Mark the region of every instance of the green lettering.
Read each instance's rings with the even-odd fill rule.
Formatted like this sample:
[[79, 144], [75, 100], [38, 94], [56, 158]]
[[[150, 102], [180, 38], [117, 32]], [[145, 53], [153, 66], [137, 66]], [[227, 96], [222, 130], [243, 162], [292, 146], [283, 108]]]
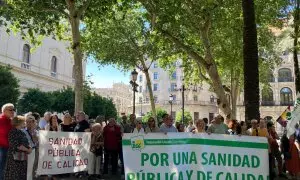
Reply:
[[188, 152], [182, 152], [182, 164], [188, 164]]
[[258, 180], [264, 180], [263, 175], [259, 175], [258, 178]]
[[155, 180], [155, 174], [153, 173], [147, 173], [147, 180]]
[[188, 178], [188, 180], [193, 180], [191, 179], [193, 172], [193, 170], [187, 171], [189, 170], [186, 170], [186, 174]]
[[231, 167], [231, 154], [228, 154], [228, 159], [227, 157], [228, 162], [227, 162], [229, 167], [230, 165]]
[[134, 180], [135, 178], [135, 174], [133, 173], [128, 173], [127, 176], [127, 180]]
[[152, 166], [157, 166], [159, 163], [159, 155], [157, 153], [153, 153], [150, 158], [150, 162]]
[[191, 155], [189, 164], [193, 164], [191, 163], [196, 164], [197, 164], [196, 152], [195, 154], [195, 152], [191, 152]]
[[208, 171], [207, 174], [207, 180], [211, 180], [212, 178], [212, 171]]
[[[203, 152], [201, 156], [204, 161], [205, 162], [200, 163], [203, 165], [206, 165], [208, 162], [207, 157], [206, 159], [207, 152], [204, 152], [204, 154]], [[198, 170], [198, 172], [199, 172], [199, 171]]]
[[141, 156], [142, 161], [141, 162], [141, 166], [144, 166], [145, 165], [145, 161], [149, 160], [149, 155], [146, 153], [142, 153]]
[[224, 154], [218, 153], [218, 165], [221, 166], [219, 165], [226, 166], [226, 154]]
[[219, 180], [221, 175], [225, 174], [222, 172], [218, 172], [220, 173], [217, 173], [216, 179]]
[[206, 177], [205, 173], [201, 171], [197, 171], [197, 180], [205, 180], [206, 178]]
[[209, 165], [214, 164], [212, 165], [216, 165], [216, 161], [215, 154], [212, 153], [210, 154]]
[[245, 155], [243, 159], [242, 166], [243, 167], [248, 166], [246, 167], [250, 168], [250, 164], [249, 161], [248, 156]]
[[252, 155], [254, 156], [251, 156], [252, 168], [256, 168], [260, 166], [260, 159], [256, 156]]
[[179, 173], [179, 175], [178, 180], [183, 180], [183, 174], [181, 170]]
[[[181, 162], [181, 157], [180, 153], [176, 153], [174, 151], [173, 156], [173, 161], [175, 165], [179, 165]], [[175, 155], [177, 154], [177, 156]], [[177, 160], [177, 158], [178, 158], [178, 159]]]
[[[255, 176], [251, 174], [247, 174], [247, 180], [251, 180], [255, 180]], [[251, 178], [252, 179], [250, 179], [250, 178]]]
[[226, 180], [232, 180], [231, 174], [229, 173], [227, 173], [225, 179]]
[[166, 166], [164, 165], [169, 166], [168, 158], [168, 154], [166, 153], [161, 153], [161, 166]]
[[171, 180], [173, 180], [175, 175], [177, 174], [174, 172], [172, 174], [171, 172], [170, 179]]
[[239, 155], [235, 154], [233, 156], [233, 166], [238, 167], [236, 166], [240, 166], [241, 162], [241, 157]]

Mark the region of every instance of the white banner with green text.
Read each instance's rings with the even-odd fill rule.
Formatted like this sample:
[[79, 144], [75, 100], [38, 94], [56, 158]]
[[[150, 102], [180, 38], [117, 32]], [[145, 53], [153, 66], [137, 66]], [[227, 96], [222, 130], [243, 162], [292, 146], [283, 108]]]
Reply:
[[122, 143], [123, 145], [123, 151], [125, 171], [125, 176], [126, 180], [267, 180], [269, 175], [268, 146], [267, 138], [260, 137], [240, 136], [198, 134], [184, 133], [170, 133], [166, 134], [156, 133], [149, 133], [147, 134], [124, 134]]

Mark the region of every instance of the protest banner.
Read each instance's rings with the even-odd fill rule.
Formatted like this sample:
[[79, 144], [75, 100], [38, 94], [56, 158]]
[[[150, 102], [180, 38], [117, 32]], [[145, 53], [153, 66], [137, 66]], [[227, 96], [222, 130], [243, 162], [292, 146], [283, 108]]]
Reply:
[[300, 110], [300, 95], [298, 92], [297, 97], [297, 99], [295, 101], [294, 108], [288, 120], [287, 127], [287, 137], [289, 137], [293, 134], [295, 133], [295, 126], [298, 122], [299, 124]]
[[64, 132], [42, 131], [42, 129], [39, 133], [39, 158], [37, 174], [42, 175], [61, 174], [77, 172], [83, 171], [87, 170], [88, 164], [89, 152], [91, 137], [91, 133], [85, 132], [86, 133], [74, 132]]
[[146, 134], [124, 134], [122, 142], [123, 146], [123, 152], [125, 171], [125, 176], [126, 180], [230, 180], [269, 180], [268, 142], [266, 138], [262, 137], [240, 136], [218, 135], [212, 134], [172, 133], [165, 134], [157, 133], [150, 133]]

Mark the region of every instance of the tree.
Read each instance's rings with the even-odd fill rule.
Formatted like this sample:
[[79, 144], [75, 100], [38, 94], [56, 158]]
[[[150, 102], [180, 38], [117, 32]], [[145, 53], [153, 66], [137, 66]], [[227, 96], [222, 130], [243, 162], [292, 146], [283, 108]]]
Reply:
[[28, 89], [28, 90], [18, 102], [17, 109], [18, 113], [21, 114], [29, 112], [38, 112], [39, 114], [43, 114], [47, 111], [50, 111], [52, 103], [51, 98], [49, 95], [49, 93], [43, 92], [38, 89]]
[[[230, 37], [230, 41], [234, 38], [241, 38], [236, 31], [242, 32], [241, 19], [241, 7], [234, 1], [222, 1], [208, 0], [200, 3], [196, 1], [164, 0], [166, 1], [144, 0], [138, 0], [144, 7], [147, 11], [147, 18], [155, 28], [157, 34], [164, 38], [164, 45], [168, 44], [167, 46], [171, 45], [174, 50], [177, 51], [184, 63], [183, 66], [186, 72], [191, 70], [189, 65], [193, 65], [197, 70], [190, 72], [198, 75], [198, 79], [204, 80], [210, 84], [212, 89], [218, 97], [218, 105], [225, 115], [231, 115], [231, 108], [226, 95], [226, 89], [222, 80], [221, 75], [222, 66], [220, 64], [224, 58], [216, 56], [221, 44]], [[260, 10], [257, 17], [260, 17], [259, 25], [265, 27], [271, 20], [279, 12], [281, 5], [284, 1], [282, 0], [276, 2], [269, 0], [260, 0], [256, 7]], [[233, 29], [227, 28], [227, 23], [229, 19], [230, 25]], [[233, 75], [239, 77], [241, 73], [237, 73]], [[231, 58], [226, 58], [228, 64]], [[224, 38], [215, 38], [220, 36]], [[239, 64], [234, 64], [235, 67]], [[235, 72], [236, 69], [231, 70]], [[238, 79], [235, 77], [232, 79]], [[234, 86], [240, 86], [238, 84]], [[231, 51], [226, 52], [230, 53]]]
[[300, 19], [300, 0], [293, 0], [294, 2], [294, 8], [295, 6], [294, 13], [294, 25], [293, 23], [294, 28], [294, 32], [293, 36], [294, 40], [293, 49], [294, 69], [295, 75], [295, 82], [296, 92], [299, 93], [300, 93], [300, 73], [299, 69], [298, 52], [299, 47], [298, 44], [299, 33]]
[[[162, 116], [165, 114], [167, 114], [167, 111], [161, 108], [156, 108], [156, 112], [157, 120], [160, 124], [162, 121]], [[151, 117], [153, 117], [153, 114], [151, 110], [150, 112], [148, 112], [144, 117], [143, 115], [142, 121], [145, 123], [149, 121], [147, 120]]]
[[249, 123], [251, 119], [260, 119], [259, 104], [259, 99], [260, 101], [259, 92], [259, 83], [258, 60], [258, 52], [256, 23], [255, 20], [255, 9], [253, 0], [242, 0], [243, 16], [244, 21], [243, 40], [244, 70], [244, 92], [245, 114], [245, 120]]
[[152, 85], [149, 73], [149, 69], [154, 61], [161, 57], [160, 56], [158, 44], [158, 40], [153, 33], [148, 21], [143, 17], [143, 13], [138, 8], [120, 11], [116, 10], [113, 14], [106, 18], [93, 19], [87, 24], [92, 24], [91, 26], [87, 25], [85, 38], [86, 44], [86, 52], [93, 57], [98, 60], [99, 63], [104, 64], [113, 64], [126, 71], [126, 70], [131, 69], [136, 67], [145, 74], [153, 117], [156, 119], [155, 106]]
[[[83, 110], [83, 72], [82, 67], [83, 53], [81, 47], [81, 28], [86, 24], [82, 24], [86, 19], [90, 19], [101, 16], [108, 11], [115, 1], [106, 0], [102, 1], [96, 0], [64, 0], [66, 1], [56, 0], [47, 1], [43, 0], [7, 0], [5, 5], [0, 7], [0, 16], [10, 22], [7, 23], [0, 19], [0, 25], [4, 25], [13, 29], [21, 30], [21, 35], [25, 36], [29, 35], [33, 43], [37, 41], [36, 35], [44, 35], [48, 36], [52, 35], [59, 39], [70, 40], [72, 43], [71, 48], [74, 56], [75, 78], [75, 112]], [[70, 33], [65, 31], [72, 31]]]
[[50, 96], [52, 100], [52, 104], [51, 109], [54, 111], [58, 112], [62, 112], [67, 111], [72, 115], [74, 114], [74, 110], [75, 100], [74, 101], [75, 95], [73, 89], [70, 87], [66, 87], [68, 88], [63, 88], [63, 89], [51, 92], [49, 92], [49, 96]]
[[[193, 119], [190, 112], [186, 111], [184, 113], [184, 118], [183, 123], [184, 125], [188, 125], [189, 121], [192, 121]], [[176, 114], [176, 122], [181, 123], [182, 123], [182, 111], [181, 111], [177, 113]]]
[[19, 80], [15, 77], [11, 71], [11, 68], [8, 66], [1, 66], [0, 64], [0, 85], [1, 83], [0, 90], [0, 100], [1, 98], [0, 106], [1, 108], [4, 104], [9, 103], [16, 104], [20, 95], [19, 86]]

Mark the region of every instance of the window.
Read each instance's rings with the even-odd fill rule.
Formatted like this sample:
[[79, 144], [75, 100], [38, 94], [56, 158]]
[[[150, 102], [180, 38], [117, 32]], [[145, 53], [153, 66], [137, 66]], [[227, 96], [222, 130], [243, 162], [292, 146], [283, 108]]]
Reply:
[[153, 86], [153, 91], [158, 91], [158, 84], [156, 82]]
[[194, 121], [199, 119], [199, 112], [194, 112]]
[[28, 44], [24, 44], [23, 49], [23, 62], [29, 64], [30, 64], [30, 46]]
[[215, 102], [215, 98], [212, 94], [210, 97], [210, 102], [213, 103]]
[[176, 102], [176, 95], [173, 95], [173, 103]]
[[283, 68], [279, 70], [278, 73], [278, 82], [291, 82], [293, 81], [292, 76], [291, 70], [287, 68]]
[[139, 102], [141, 105], [142, 101], [142, 97], [139, 97]]
[[273, 92], [271, 88], [264, 88], [262, 91], [262, 100], [261, 105], [265, 106], [269, 106], [274, 105], [273, 96]]
[[150, 97], [146, 96], [145, 103], [149, 103], [149, 98]]
[[156, 80], [158, 79], [158, 72], [154, 72], [154, 76], [153, 79]]
[[176, 83], [171, 83], [171, 92], [172, 92], [176, 91], [177, 85]]
[[172, 111], [171, 113], [171, 117], [174, 118], [176, 117], [176, 111]]
[[280, 92], [280, 103], [281, 105], [286, 106], [293, 105], [293, 99], [292, 90], [290, 88], [286, 87], [284, 88], [282, 88]]
[[173, 80], [176, 80], [177, 78], [176, 72], [173, 72], [171, 76], [172, 81]]
[[154, 62], [153, 65], [154, 68], [158, 68], [158, 63], [156, 62]]
[[142, 86], [139, 86], [139, 92], [142, 93]]
[[54, 55], [51, 60], [51, 75], [52, 77], [56, 77], [57, 67], [57, 59]]
[[158, 97], [156, 96], [154, 96], [154, 103], [158, 103]]
[[143, 76], [141, 74], [139, 77], [139, 82], [142, 82], [143, 80]]
[[195, 94], [193, 98], [194, 100], [195, 101], [197, 102], [198, 100], [198, 96], [196, 95]]
[[272, 71], [270, 70], [268, 74], [268, 82], [275, 82], [275, 79]]

